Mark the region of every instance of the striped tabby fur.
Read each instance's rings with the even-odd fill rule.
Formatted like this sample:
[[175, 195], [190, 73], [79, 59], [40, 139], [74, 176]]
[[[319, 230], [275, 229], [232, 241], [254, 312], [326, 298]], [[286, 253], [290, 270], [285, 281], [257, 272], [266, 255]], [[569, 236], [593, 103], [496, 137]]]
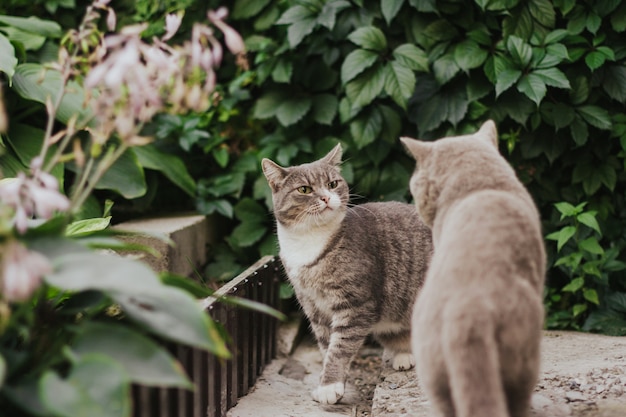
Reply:
[[315, 162], [284, 168], [267, 159], [262, 160], [263, 170], [272, 190], [281, 260], [298, 299], [309, 320], [324, 358], [319, 386], [313, 393], [313, 398], [320, 403], [334, 404], [343, 396], [346, 376], [351, 361], [368, 335], [372, 334], [394, 356], [393, 365], [395, 369], [410, 369], [415, 363], [410, 352], [410, 321], [412, 306], [423, 280], [432, 248], [430, 230], [422, 223], [413, 206], [397, 202], [371, 203], [349, 207], [349, 188], [340, 173], [341, 148], [338, 144], [327, 156]]

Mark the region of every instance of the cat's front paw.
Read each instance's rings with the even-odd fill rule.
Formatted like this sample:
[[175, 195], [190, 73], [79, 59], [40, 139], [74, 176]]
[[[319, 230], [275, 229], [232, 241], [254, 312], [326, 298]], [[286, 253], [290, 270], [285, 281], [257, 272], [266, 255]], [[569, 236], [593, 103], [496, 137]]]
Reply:
[[395, 370], [409, 370], [415, 366], [415, 361], [413, 355], [410, 353], [399, 353], [394, 356], [392, 365]]
[[323, 386], [319, 386], [312, 392], [312, 396], [314, 400], [322, 404], [335, 404], [343, 397], [344, 393], [344, 383], [339, 382]]

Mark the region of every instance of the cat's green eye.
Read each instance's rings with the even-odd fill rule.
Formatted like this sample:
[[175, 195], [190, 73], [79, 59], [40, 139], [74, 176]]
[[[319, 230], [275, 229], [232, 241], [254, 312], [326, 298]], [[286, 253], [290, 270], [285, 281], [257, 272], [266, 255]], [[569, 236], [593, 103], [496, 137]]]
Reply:
[[328, 183], [328, 188], [333, 189], [337, 188], [338, 184], [338, 181], [336, 180], [334, 180]]
[[308, 194], [312, 193], [313, 190], [312, 187], [308, 186], [301, 186], [297, 188], [297, 191], [301, 194]]

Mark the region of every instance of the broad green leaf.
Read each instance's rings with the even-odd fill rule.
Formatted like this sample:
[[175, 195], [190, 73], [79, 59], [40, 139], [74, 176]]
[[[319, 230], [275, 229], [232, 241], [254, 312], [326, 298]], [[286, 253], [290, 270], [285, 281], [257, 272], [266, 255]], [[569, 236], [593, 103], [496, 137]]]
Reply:
[[276, 116], [282, 126], [289, 126], [298, 122], [308, 113], [312, 106], [312, 100], [308, 97], [293, 97], [285, 100], [277, 107]]
[[454, 59], [459, 68], [466, 72], [474, 68], [481, 66], [485, 61], [488, 55], [488, 52], [480, 47], [477, 43], [469, 39], [467, 39], [457, 44], [454, 48]]
[[243, 221], [233, 229], [229, 239], [234, 245], [236, 247], [250, 247], [256, 243], [264, 236], [268, 229], [264, 223]]
[[427, 54], [421, 49], [414, 45], [409, 43], [404, 43], [395, 48], [392, 54], [395, 60], [414, 71], [419, 71], [428, 72], [429, 69], [428, 58]]
[[259, 119], [267, 119], [275, 116], [278, 108], [280, 104], [282, 104], [287, 97], [284, 93], [276, 91], [269, 91], [269, 92], [260, 97], [256, 102], [254, 106], [253, 113], [253, 117]]
[[398, 138], [400, 135], [402, 127], [402, 119], [399, 114], [397, 110], [389, 106], [379, 105], [378, 108], [380, 110], [383, 120], [383, 127], [381, 133], [381, 138], [391, 144], [397, 143]]
[[576, 207], [571, 204], [567, 202], [560, 202], [553, 205], [557, 208], [556, 209], [561, 213], [561, 220], [562, 220], [567, 217], [570, 217], [578, 215], [581, 211], [584, 206], [582, 207]]
[[441, 85], [447, 84], [451, 80], [459, 73], [460, 69], [456, 62], [452, 53], [449, 53], [444, 55], [438, 59], [433, 63], [433, 73], [438, 83]]
[[281, 58], [277, 61], [271, 74], [272, 80], [278, 83], [286, 83], [290, 82], [293, 70], [293, 62]]
[[313, 108], [312, 112], [314, 120], [318, 123], [326, 125], [331, 125], [337, 113], [338, 105], [337, 97], [332, 94], [320, 94], [313, 97]]
[[232, 19], [243, 19], [252, 17], [256, 16], [269, 4], [271, 0], [236, 0], [234, 5], [232, 9]]
[[585, 62], [589, 69], [593, 71], [601, 67], [605, 62], [607, 58], [604, 54], [598, 51], [592, 51], [585, 56]]
[[381, 10], [387, 24], [389, 25], [396, 16], [401, 8], [405, 0], [381, 0]]
[[[62, 82], [60, 72], [50, 69], [45, 69], [42, 65], [30, 63], [17, 65], [13, 79], [13, 85], [16, 92], [25, 99], [36, 101], [45, 105], [48, 96], [54, 100], [62, 93]], [[66, 123], [75, 114], [79, 115], [77, 126], [82, 126], [89, 123], [94, 118], [90, 108], [85, 108], [83, 104], [85, 99], [82, 87], [78, 83], [70, 82], [68, 85], [56, 115], [57, 120]]]
[[15, 50], [13, 46], [9, 40], [0, 32], [0, 71], [5, 73], [9, 77], [9, 81], [13, 77], [18, 61], [15, 55]]
[[387, 48], [387, 41], [383, 32], [375, 26], [366, 26], [357, 29], [348, 35], [348, 39], [362, 48], [380, 52], [384, 52]]
[[417, 124], [419, 128], [420, 134], [434, 130], [439, 127], [445, 120], [455, 126], [464, 118], [467, 113], [469, 102], [463, 88], [457, 90], [446, 90], [434, 95], [420, 107], [417, 116]]
[[612, 126], [611, 118], [607, 110], [603, 108], [593, 105], [584, 105], [576, 108], [577, 111], [584, 120], [591, 125], [599, 129], [606, 130], [610, 130]]
[[1, 29], [10, 40], [14, 43], [18, 43], [27, 51], [32, 51], [40, 49], [46, 41], [46, 37], [29, 32], [27, 32], [10, 26], [8, 27], [2, 27]]
[[65, 236], [72, 237], [86, 236], [95, 232], [100, 231], [106, 229], [109, 225], [111, 220], [111, 216], [107, 216], [109, 217], [99, 218], [85, 219], [72, 222], [67, 227], [65, 232]]
[[525, 68], [530, 62], [532, 58], [532, 50], [531, 46], [522, 39], [517, 36], [512, 35], [508, 39], [506, 43], [507, 50], [508, 50], [514, 63], [516, 63], [519, 68]]
[[385, 73], [384, 68], [380, 65], [376, 65], [357, 77], [346, 85], [346, 94], [351, 103], [353, 108], [358, 108], [363, 107], [371, 103], [383, 90], [385, 82]]
[[408, 68], [398, 62], [392, 61], [385, 66], [385, 74], [384, 89], [401, 108], [406, 109], [408, 99], [410, 98], [414, 91], [416, 81], [414, 73]]
[[96, 189], [106, 189], [114, 191], [128, 199], [136, 198], [145, 195], [147, 188], [145, 180], [144, 170], [140, 164], [134, 147], [124, 153], [105, 173], [95, 186]]
[[537, 105], [541, 102], [545, 95], [547, 90], [546, 85], [542, 78], [532, 73], [522, 76], [522, 77], [517, 84], [517, 90], [525, 95], [530, 99]]
[[362, 49], [356, 49], [347, 55], [341, 67], [341, 78], [342, 84], [346, 84], [364, 71], [372, 66], [379, 58], [379, 54], [370, 50]]
[[495, 88], [496, 96], [497, 97], [503, 92], [507, 90], [515, 84], [520, 78], [523, 73], [519, 70], [515, 69], [507, 69], [497, 74], [497, 80]]
[[569, 35], [568, 31], [564, 29], [556, 29], [546, 35], [544, 39], [544, 44], [548, 45], [556, 43], [562, 40]]
[[588, 252], [593, 254], [600, 255], [604, 254], [604, 250], [603, 249], [599, 244], [596, 238], [594, 237], [590, 237], [578, 243], [580, 244], [578, 245], [580, 249]]
[[331, 30], [335, 28], [337, 14], [342, 10], [351, 6], [350, 2], [346, 0], [335, 0], [333, 1], [329, 1], [324, 4], [317, 18], [317, 23]]
[[623, 65], [610, 65], [605, 68], [605, 76], [603, 77], [602, 84], [603, 90], [613, 99], [621, 103], [626, 103], [626, 67]]
[[598, 305], [600, 304], [597, 292], [595, 289], [584, 289], [583, 291], [583, 295], [586, 300], [594, 304]]
[[[299, 22], [313, 18], [315, 15], [315, 11], [302, 5], [294, 5], [288, 9], [284, 12], [276, 23], [277, 25], [298, 23]], [[257, 2], [254, 0], [247, 0], [251, 2]]]
[[579, 277], [574, 279], [569, 283], [561, 289], [561, 291], [566, 292], [570, 292], [574, 293], [580, 290], [584, 285], [584, 279], [583, 277]]
[[173, 183], [187, 194], [192, 197], [196, 195], [196, 182], [190, 174], [181, 158], [174, 154], [162, 152], [152, 144], [149, 144], [144, 146], [136, 147], [132, 149], [141, 165], [145, 168], [156, 170], [160, 172]]
[[556, 68], [547, 68], [543, 69], [537, 69], [531, 72], [536, 76], [539, 77], [545, 84], [554, 87], [567, 89], [571, 88], [569, 81], [563, 72]]
[[589, 137], [588, 124], [584, 122], [580, 116], [576, 115], [573, 121], [570, 126], [570, 132], [573, 139], [576, 144], [580, 146], [584, 145]]
[[380, 135], [382, 128], [383, 122], [381, 113], [375, 109], [368, 113], [370, 114], [362, 113], [350, 123], [350, 132], [356, 145], [359, 150], [371, 143]]
[[587, 226], [601, 234], [601, 231], [598, 223], [596, 219], [595, 215], [590, 212], [583, 212], [577, 216], [577, 220], [581, 223]]
[[614, 310], [619, 312], [626, 313], [626, 293], [622, 292], [614, 292], [607, 295], [604, 299], [608, 307]]
[[560, 230], [557, 245], [557, 251], [560, 252], [560, 251], [565, 244], [573, 237], [576, 232], [576, 228], [573, 226], [566, 226]]
[[77, 354], [79, 358], [93, 354], [99, 354], [109, 357], [122, 366], [132, 381], [141, 385], [177, 387], [189, 389], [193, 389], [193, 384], [188, 379], [180, 363], [164, 348], [151, 339], [134, 330], [119, 323], [110, 324], [95, 322], [89, 322], [80, 327], [79, 333], [71, 346], [73, 352]]
[[63, 33], [62, 27], [56, 22], [48, 20], [43, 20], [33, 16], [28, 17], [28, 18], [13, 16], [0, 15], [0, 24], [9, 25], [27, 32], [29, 32], [49, 38], [60, 38]]
[[251, 198], [247, 197], [242, 199], [235, 205], [234, 210], [235, 215], [237, 219], [243, 222], [253, 222], [262, 223], [268, 220], [268, 214], [267, 210], [256, 201]]
[[40, 396], [47, 409], [52, 411], [56, 415], [70, 417], [88, 416], [93, 417], [112, 417], [131, 416], [131, 406], [130, 382], [126, 372], [120, 364], [102, 355], [86, 355], [74, 363], [67, 378], [62, 380], [54, 371], [49, 370], [44, 373], [39, 384]]
[[586, 331], [596, 331], [607, 335], [618, 336], [626, 336], [626, 320], [624, 317], [624, 313], [615, 311], [610, 309], [600, 309], [591, 312], [584, 324], [582, 329]]
[[569, 56], [568, 51], [565, 45], [561, 44], [551, 44], [546, 47], [545, 54], [543, 58], [536, 64], [535, 68], [538, 69], [550, 68], [555, 67], [565, 60], [569, 60]]
[[568, 105], [563, 103], [556, 103], [553, 107], [553, 119], [554, 125], [557, 130], [561, 129], [571, 125], [574, 120], [576, 116], [574, 109]]
[[553, 2], [548, 0], [533, 0], [528, 2], [528, 8], [532, 17], [541, 25], [546, 28], [554, 28], [556, 15], [554, 9]]
[[317, 26], [317, 22], [315, 18], [308, 18], [294, 23], [289, 26], [288, 31], [288, 38], [289, 44], [291, 49], [295, 49], [302, 41], [305, 37], [312, 33], [316, 26]]
[[572, 308], [572, 313], [575, 318], [587, 310], [588, 307], [587, 304], [575, 304]]

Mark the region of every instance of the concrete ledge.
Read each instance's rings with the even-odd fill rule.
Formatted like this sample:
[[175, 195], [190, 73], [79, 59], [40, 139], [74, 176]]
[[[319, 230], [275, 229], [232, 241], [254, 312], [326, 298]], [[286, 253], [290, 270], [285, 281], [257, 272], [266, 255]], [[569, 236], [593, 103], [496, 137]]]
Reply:
[[[167, 271], [184, 276], [191, 276], [197, 268], [202, 267], [207, 261], [207, 250], [209, 245], [215, 243], [216, 235], [211, 219], [205, 216], [192, 213], [182, 213], [167, 216], [134, 220], [118, 224], [114, 228], [118, 230], [133, 232], [138, 234], [122, 237], [123, 241], [149, 246], [162, 255], [158, 257], [142, 252], [127, 252], [138, 256], [157, 272]], [[168, 240], [174, 244], [171, 246]]]

